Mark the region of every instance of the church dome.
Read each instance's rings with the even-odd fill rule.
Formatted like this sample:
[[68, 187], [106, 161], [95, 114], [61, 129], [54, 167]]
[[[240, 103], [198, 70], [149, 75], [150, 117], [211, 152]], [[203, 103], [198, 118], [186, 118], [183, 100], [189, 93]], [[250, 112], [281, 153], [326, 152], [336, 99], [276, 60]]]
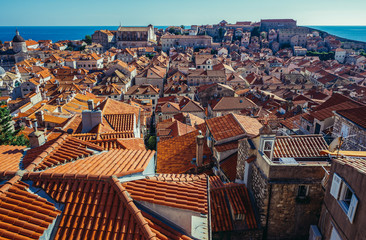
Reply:
[[13, 39], [13, 42], [25, 42], [24, 38], [19, 35], [19, 31], [17, 30], [16, 29], [16, 34]]
[[6, 71], [4, 70], [5, 69], [0, 66], [0, 76], [1, 76], [5, 75]]

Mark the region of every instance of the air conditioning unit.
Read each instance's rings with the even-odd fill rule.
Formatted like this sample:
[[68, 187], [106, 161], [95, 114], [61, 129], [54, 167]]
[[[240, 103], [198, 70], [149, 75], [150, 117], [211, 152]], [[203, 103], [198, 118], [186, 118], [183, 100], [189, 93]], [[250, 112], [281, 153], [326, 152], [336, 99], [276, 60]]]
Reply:
[[310, 226], [309, 235], [309, 240], [321, 240], [322, 238], [322, 236], [317, 226], [316, 225], [312, 225]]

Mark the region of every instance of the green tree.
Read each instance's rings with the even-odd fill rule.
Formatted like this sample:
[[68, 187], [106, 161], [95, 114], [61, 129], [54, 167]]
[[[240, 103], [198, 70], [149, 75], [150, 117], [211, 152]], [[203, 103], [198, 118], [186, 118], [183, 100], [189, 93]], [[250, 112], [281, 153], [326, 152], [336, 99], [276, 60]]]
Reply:
[[84, 41], [89, 45], [91, 45], [92, 41], [92, 39], [90, 35], [86, 35]]
[[183, 25], [179, 26], [183, 29], [185, 29], [185, 26]]
[[260, 35], [260, 31], [259, 27], [254, 27], [252, 31], [251, 32], [251, 36], [255, 36], [259, 37]]
[[220, 39], [222, 39], [224, 36], [224, 29], [223, 28], [219, 28], [218, 33]]
[[19, 132], [23, 129], [19, 129], [15, 131], [13, 128], [12, 122], [12, 118], [10, 114], [10, 110], [6, 107], [0, 107], [0, 145], [13, 145], [26, 146], [30, 145], [28, 140], [23, 134], [19, 135], [18, 136]]
[[147, 142], [147, 148], [151, 150], [156, 150], [157, 140], [156, 141], [156, 136], [150, 136]]
[[172, 34], [175, 34], [175, 29], [173, 28], [169, 28], [168, 32]]

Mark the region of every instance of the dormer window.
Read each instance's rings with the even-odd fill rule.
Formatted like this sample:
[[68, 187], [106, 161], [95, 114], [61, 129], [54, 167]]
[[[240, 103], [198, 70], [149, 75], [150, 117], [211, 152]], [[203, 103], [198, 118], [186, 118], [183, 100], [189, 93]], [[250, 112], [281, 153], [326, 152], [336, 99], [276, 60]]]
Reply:
[[271, 159], [272, 156], [273, 142], [272, 140], [264, 140], [263, 142], [263, 146], [262, 150], [263, 154], [264, 154], [269, 158]]

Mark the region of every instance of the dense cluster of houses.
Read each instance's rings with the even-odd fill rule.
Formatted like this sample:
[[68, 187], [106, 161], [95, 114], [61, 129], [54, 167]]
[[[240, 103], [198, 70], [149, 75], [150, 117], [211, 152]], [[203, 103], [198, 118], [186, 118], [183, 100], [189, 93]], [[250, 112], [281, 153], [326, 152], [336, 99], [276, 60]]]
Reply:
[[[96, 31], [92, 37], [93, 43], [89, 45], [81, 41], [63, 41], [59, 42], [24, 40], [17, 31], [13, 41], [4, 43], [0, 52], [0, 86], [2, 107], [9, 107], [15, 128], [22, 128], [30, 146], [0, 146], [0, 238], [9, 239], [182, 239], [363, 239], [366, 233], [362, 225], [366, 222], [363, 185], [366, 181], [366, 59], [357, 48], [363, 45], [346, 45], [335, 38], [296, 25], [296, 21], [289, 19], [268, 19], [259, 23], [239, 22], [232, 24], [223, 21], [216, 25], [194, 26], [189, 29], [169, 26], [165, 31], [152, 27], [119, 27], [117, 31], [107, 30]], [[307, 51], [325, 52], [334, 51], [334, 59], [326, 60], [307, 55]], [[72, 44], [84, 50], [73, 51], [69, 48]]]

